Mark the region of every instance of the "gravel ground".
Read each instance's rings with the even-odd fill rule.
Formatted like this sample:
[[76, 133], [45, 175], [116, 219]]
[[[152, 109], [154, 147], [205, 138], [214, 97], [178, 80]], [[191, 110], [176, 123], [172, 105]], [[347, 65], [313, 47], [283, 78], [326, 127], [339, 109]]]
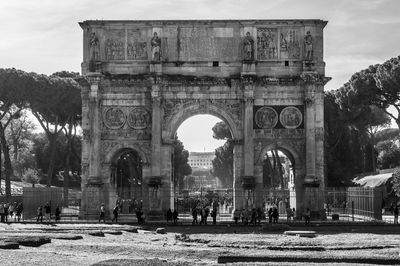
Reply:
[[[304, 238], [296, 236], [286, 236], [279, 232], [260, 232], [257, 227], [253, 228], [253, 233], [238, 227], [233, 231], [222, 226], [209, 228], [214, 233], [204, 233], [204, 228], [190, 227], [166, 227], [167, 234], [156, 234], [154, 228], [139, 229], [137, 234], [125, 231], [133, 228], [128, 226], [89, 224], [64, 224], [55, 226], [49, 225], [25, 224], [0, 224], [0, 241], [4, 240], [11, 241], [16, 238], [38, 236], [51, 238], [51, 242], [37, 247], [20, 246], [20, 248], [11, 250], [0, 249], [1, 265], [132, 265], [156, 265], [160, 266], [179, 265], [217, 265], [218, 256], [261, 256], [311, 258], [333, 258], [339, 260], [345, 258], [398, 259], [400, 265], [400, 235], [396, 233], [379, 233], [379, 229], [372, 233], [337, 233], [321, 232], [314, 238]], [[287, 262], [273, 263], [252, 263], [248, 265], [294, 265]], [[92, 236], [88, 234], [95, 231], [105, 231], [104, 237]], [[317, 263], [298, 263], [295, 265], [320, 265]], [[108, 232], [123, 232], [118, 235], [106, 233]], [[243, 263], [233, 264], [224, 265], [243, 265]], [[82, 236], [82, 239], [76, 239], [76, 236]], [[350, 265], [338, 263], [332, 265]], [[311, 228], [319, 233], [318, 228]], [[188, 233], [193, 230], [193, 235]]]

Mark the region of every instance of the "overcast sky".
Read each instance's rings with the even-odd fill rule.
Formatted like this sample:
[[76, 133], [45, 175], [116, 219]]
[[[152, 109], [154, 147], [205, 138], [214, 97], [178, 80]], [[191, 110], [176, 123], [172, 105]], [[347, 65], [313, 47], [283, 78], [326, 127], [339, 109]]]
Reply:
[[[82, 31], [77, 22], [98, 19], [110, 20], [159, 19], [321, 19], [329, 21], [324, 32], [326, 75], [333, 78], [327, 85], [326, 89], [336, 89], [349, 79], [352, 74], [373, 64], [379, 63], [400, 54], [400, 0], [229, 0], [133, 0], [129, 1], [115, 0], [68, 0], [64, 1], [50, 0], [1, 0], [0, 5], [0, 68], [14, 67], [25, 71], [49, 74], [62, 70], [66, 70], [79, 72], [82, 59]], [[203, 150], [203, 147], [198, 147], [193, 150]], [[184, 143], [187, 148], [189, 144]]]

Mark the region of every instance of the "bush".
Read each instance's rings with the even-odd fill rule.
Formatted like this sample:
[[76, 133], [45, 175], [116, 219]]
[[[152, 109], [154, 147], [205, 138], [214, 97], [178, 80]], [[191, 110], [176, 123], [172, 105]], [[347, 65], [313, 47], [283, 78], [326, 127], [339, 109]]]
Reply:
[[31, 183], [33, 188], [36, 185], [34, 184], [38, 184], [40, 180], [40, 177], [38, 171], [34, 169], [28, 168], [30, 169], [25, 170], [22, 176], [22, 180], [28, 183]]

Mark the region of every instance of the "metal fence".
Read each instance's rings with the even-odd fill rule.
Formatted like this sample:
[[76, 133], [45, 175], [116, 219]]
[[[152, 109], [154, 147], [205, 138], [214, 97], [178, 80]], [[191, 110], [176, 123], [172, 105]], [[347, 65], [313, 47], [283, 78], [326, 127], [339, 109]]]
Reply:
[[[315, 192], [321, 194], [320, 198], [324, 199], [324, 212], [314, 217], [314, 221], [323, 223], [360, 222], [382, 221], [388, 223], [393, 223], [393, 214], [389, 212], [382, 212], [382, 206], [383, 196], [382, 189], [364, 188], [356, 187], [358, 188], [329, 188], [324, 191]], [[53, 221], [56, 205], [60, 206], [61, 212], [61, 221], [78, 221], [81, 211], [81, 203], [80, 192], [75, 191], [69, 193], [69, 197], [68, 204], [64, 204], [63, 193], [62, 188], [24, 188], [23, 196], [11, 198], [8, 205], [12, 206], [19, 202], [23, 202], [23, 208], [22, 221], [36, 221], [38, 207], [50, 202]], [[174, 207], [179, 211], [179, 218], [181, 222], [192, 222], [192, 209], [197, 206], [199, 214], [203, 206], [208, 206], [210, 213], [213, 209], [217, 209], [217, 222], [232, 222], [234, 209], [233, 202], [233, 195], [232, 190], [204, 191], [200, 195], [186, 193], [185, 195], [177, 194], [174, 199]], [[268, 221], [268, 209], [277, 207], [279, 214], [279, 222], [288, 221], [286, 209], [295, 207], [291, 204], [296, 201], [295, 194], [287, 190], [280, 190], [278, 189], [270, 190], [265, 189], [262, 196], [263, 203], [261, 208], [263, 213], [263, 219]], [[121, 199], [120, 217], [122, 217], [122, 221], [135, 222], [136, 220], [135, 212], [139, 206], [140, 199]], [[301, 222], [303, 219], [303, 213], [295, 212], [295, 216], [289, 220]], [[248, 197], [255, 196], [250, 194], [245, 194], [241, 202], [251, 202]], [[112, 208], [115, 206], [108, 206], [109, 210], [106, 211], [109, 217], [112, 215]], [[248, 210], [251, 213], [252, 208], [250, 204]], [[146, 214], [146, 205], [143, 210]]]

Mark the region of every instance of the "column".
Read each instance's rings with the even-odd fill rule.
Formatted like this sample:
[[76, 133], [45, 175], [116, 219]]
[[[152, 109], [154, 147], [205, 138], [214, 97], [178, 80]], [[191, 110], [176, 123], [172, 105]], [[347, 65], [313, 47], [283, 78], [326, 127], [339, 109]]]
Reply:
[[306, 83], [305, 90], [305, 123], [306, 145], [306, 174], [305, 178], [304, 183], [308, 184], [317, 183], [315, 172], [315, 160], [316, 156], [315, 145], [315, 85], [311, 83]]
[[162, 209], [161, 211], [162, 201], [161, 193], [162, 189], [164, 189], [161, 174], [161, 129], [161, 97], [159, 85], [158, 83], [159, 77], [155, 76], [152, 79], [153, 82], [151, 94], [152, 100], [152, 128], [151, 151], [151, 177], [147, 178], [146, 182], [148, 187], [148, 199], [149, 205], [147, 216], [147, 220], [157, 220], [162, 219]]
[[[100, 154], [101, 136], [101, 93], [99, 89], [99, 84], [102, 76], [98, 73], [89, 73], [86, 78], [90, 85], [90, 89], [88, 95], [88, 106], [86, 121], [83, 120], [83, 124], [87, 128], [85, 133], [87, 138], [85, 151], [86, 153], [88, 164], [86, 184], [83, 187], [82, 199], [83, 205], [82, 207], [83, 213], [82, 217], [91, 219], [97, 217], [100, 204], [104, 203], [106, 208], [109, 209], [109, 203], [105, 199], [103, 188], [103, 182], [101, 174]], [[86, 155], [83, 152], [82, 155]]]
[[244, 196], [242, 184], [241, 179], [244, 173], [243, 164], [244, 157], [243, 154], [243, 141], [241, 140], [233, 140], [234, 147], [233, 148], [233, 201], [234, 209], [241, 209], [245, 207], [244, 204]]

